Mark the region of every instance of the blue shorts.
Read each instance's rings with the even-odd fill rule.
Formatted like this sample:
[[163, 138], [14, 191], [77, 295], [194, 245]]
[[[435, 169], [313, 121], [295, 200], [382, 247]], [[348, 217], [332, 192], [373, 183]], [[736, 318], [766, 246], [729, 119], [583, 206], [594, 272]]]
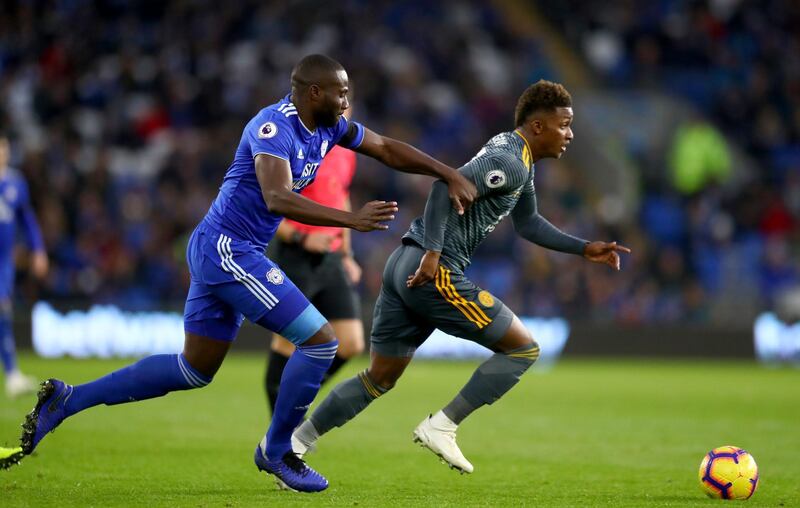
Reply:
[[216, 339], [230, 341], [234, 339], [245, 317], [256, 323], [282, 335], [298, 345], [302, 344], [326, 323], [325, 319], [275, 263], [268, 259], [261, 248], [251, 242], [234, 239], [201, 222], [192, 234], [187, 249], [187, 257], [191, 278], [190, 286], [184, 310], [184, 327], [187, 332]]

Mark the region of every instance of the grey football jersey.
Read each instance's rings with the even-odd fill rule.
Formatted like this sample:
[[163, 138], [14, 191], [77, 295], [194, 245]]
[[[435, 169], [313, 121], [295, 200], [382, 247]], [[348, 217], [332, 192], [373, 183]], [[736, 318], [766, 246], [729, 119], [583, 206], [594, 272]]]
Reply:
[[[501, 220], [512, 212], [523, 193], [534, 193], [533, 178], [534, 169], [531, 163], [531, 156], [525, 140], [515, 131], [498, 134], [488, 141], [472, 160], [458, 170], [475, 184], [478, 190], [479, 196], [462, 216], [453, 209], [450, 210], [441, 251], [441, 262], [454, 270], [462, 271], [467, 267], [476, 248]], [[424, 247], [425, 229], [423, 217], [418, 217], [412, 221], [409, 231], [402, 238], [411, 240]]]

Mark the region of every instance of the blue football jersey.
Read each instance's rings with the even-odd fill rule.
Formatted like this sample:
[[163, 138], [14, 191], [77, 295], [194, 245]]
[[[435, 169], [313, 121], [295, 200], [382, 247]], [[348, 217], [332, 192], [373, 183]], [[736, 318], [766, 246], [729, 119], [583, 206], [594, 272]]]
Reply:
[[255, 157], [260, 153], [288, 160], [293, 178], [292, 190], [298, 192], [312, 183], [322, 160], [336, 143], [348, 149], [357, 148], [363, 140], [364, 130], [360, 124], [347, 121], [343, 116], [334, 127], [318, 126], [314, 132], [307, 129], [300, 119], [295, 106], [291, 101], [291, 93], [277, 103], [262, 109], [245, 127], [232, 164], [227, 171], [218, 195], [206, 215], [204, 222], [220, 232], [237, 239], [248, 241], [265, 248], [283, 217], [271, 212], [264, 201], [255, 171]]

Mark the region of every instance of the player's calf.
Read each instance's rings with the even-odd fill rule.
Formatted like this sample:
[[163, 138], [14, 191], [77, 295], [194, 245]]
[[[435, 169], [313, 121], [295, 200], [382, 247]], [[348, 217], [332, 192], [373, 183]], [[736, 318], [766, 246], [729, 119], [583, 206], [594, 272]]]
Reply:
[[159, 397], [169, 392], [204, 387], [213, 379], [193, 368], [182, 354], [173, 355], [153, 355], [89, 383], [73, 386], [56, 379], [51, 379], [43, 383], [37, 396], [37, 404], [26, 417], [21, 438], [21, 445], [25, 454], [30, 454], [47, 434], [53, 431], [65, 419], [85, 409], [101, 404], [112, 405]]
[[376, 399], [384, 394], [393, 387], [394, 383], [388, 386], [382, 386], [372, 379], [367, 370], [337, 385], [314, 412], [309, 419], [302, 423], [294, 432], [292, 436], [292, 445], [294, 452], [301, 456], [313, 447], [319, 437], [333, 428], [342, 426], [362, 411]]
[[531, 340], [527, 345], [507, 351], [496, 353], [478, 367], [471, 378], [458, 394], [443, 410], [444, 414], [458, 426], [470, 413], [483, 406], [492, 404], [501, 397], [514, 386], [539, 357], [540, 349], [537, 343]]

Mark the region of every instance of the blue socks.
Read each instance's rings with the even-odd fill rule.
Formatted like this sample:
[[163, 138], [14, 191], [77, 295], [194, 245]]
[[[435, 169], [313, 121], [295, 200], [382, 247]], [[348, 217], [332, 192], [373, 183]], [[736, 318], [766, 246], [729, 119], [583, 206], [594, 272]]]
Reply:
[[275, 460], [280, 459], [288, 452], [292, 450], [290, 441], [292, 433], [299, 424], [319, 390], [323, 378], [332, 363], [338, 347], [338, 341], [334, 339], [331, 343], [308, 346], [298, 346], [288, 361], [284, 370], [271, 424], [266, 437], [267, 444], [266, 453], [268, 460]]
[[11, 327], [11, 316], [10, 309], [6, 309], [4, 304], [0, 301], [0, 361], [2, 361], [3, 369], [6, 374], [16, 370], [16, 356], [14, 340]]
[[203, 387], [210, 383], [212, 378], [202, 374], [190, 366], [183, 354], [155, 355], [144, 358], [133, 364], [86, 384], [75, 386], [71, 395], [65, 404], [65, 416], [70, 416], [85, 409], [101, 404], [111, 405], [148, 399], [162, 396], [169, 392]]

